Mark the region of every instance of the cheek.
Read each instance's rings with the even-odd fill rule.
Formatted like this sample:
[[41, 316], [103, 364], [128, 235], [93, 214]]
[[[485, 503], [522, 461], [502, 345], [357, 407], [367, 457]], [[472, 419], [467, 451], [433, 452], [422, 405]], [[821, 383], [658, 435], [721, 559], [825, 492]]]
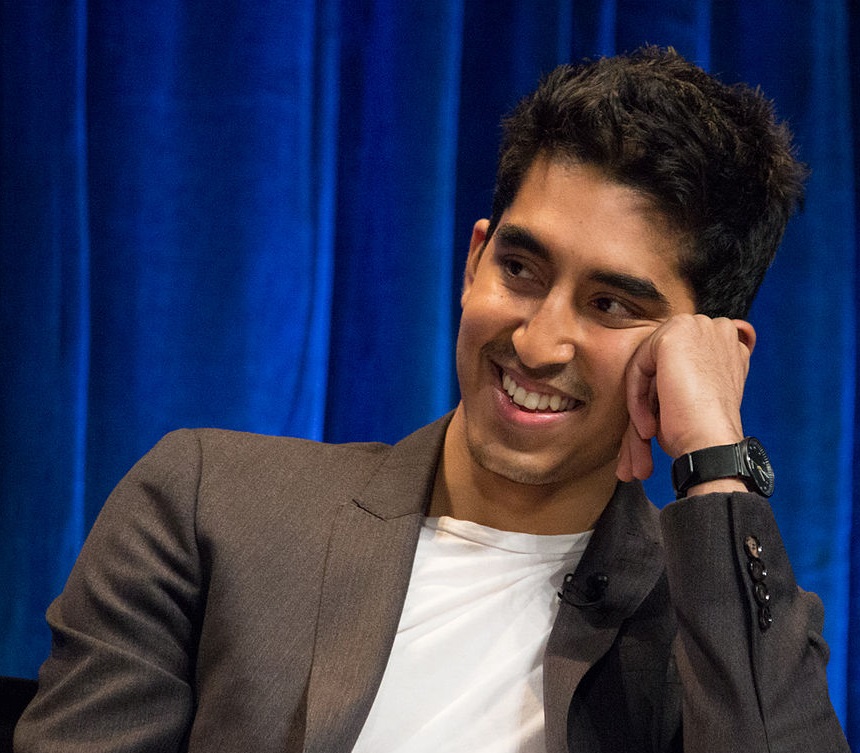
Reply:
[[517, 321], [518, 313], [510, 297], [496, 290], [490, 285], [483, 285], [476, 281], [475, 285], [471, 288], [468, 294], [463, 296], [460, 329], [461, 334], [471, 339], [492, 338], [513, 327], [513, 322]]
[[498, 339], [498, 332], [492, 325], [492, 319], [485, 316], [478, 315], [482, 312], [464, 309], [460, 324], [456, 345], [456, 368], [462, 389], [476, 379], [480, 371], [481, 357], [484, 347], [488, 343]]
[[588, 374], [583, 374], [596, 391], [601, 395], [609, 410], [622, 410], [626, 419], [626, 373], [628, 364], [642, 341], [648, 336], [649, 332], [637, 333], [633, 336], [628, 331], [617, 331], [620, 336], [605, 338], [590, 350], [591, 358], [580, 348], [581, 364], [588, 364]]
[[457, 345], [457, 358], [458, 364], [467, 357], [469, 352], [477, 347], [477, 344], [481, 337], [482, 328], [480, 324], [480, 319], [472, 315], [471, 307], [465, 307], [462, 313], [458, 332]]
[[478, 306], [469, 301], [463, 308], [460, 321], [456, 345], [456, 361], [457, 369], [461, 383], [467, 375], [475, 370], [474, 362], [481, 348], [490, 336], [488, 327], [489, 323], [487, 317]]

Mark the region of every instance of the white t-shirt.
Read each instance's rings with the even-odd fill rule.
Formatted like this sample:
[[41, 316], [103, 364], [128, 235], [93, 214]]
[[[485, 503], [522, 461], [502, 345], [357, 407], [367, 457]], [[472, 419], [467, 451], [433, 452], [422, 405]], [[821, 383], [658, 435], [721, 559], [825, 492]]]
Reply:
[[566, 573], [573, 572], [590, 538], [590, 532], [568, 535], [537, 535], [500, 531], [467, 521], [444, 517], [426, 520], [420, 536], [410, 583], [393, 648], [378, 694], [354, 750], [360, 753], [530, 753], [545, 750], [542, 663], [547, 640], [558, 608], [558, 597]]

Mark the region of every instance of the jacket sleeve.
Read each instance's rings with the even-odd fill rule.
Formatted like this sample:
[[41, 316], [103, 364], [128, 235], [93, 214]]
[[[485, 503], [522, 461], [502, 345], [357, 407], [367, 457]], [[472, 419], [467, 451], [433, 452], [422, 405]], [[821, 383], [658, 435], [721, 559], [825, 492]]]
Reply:
[[850, 752], [829, 698], [825, 670], [829, 651], [822, 637], [823, 610], [819, 597], [798, 588], [768, 501], [753, 493], [702, 495], [670, 504], [661, 513], [670, 590], [679, 625], [675, 652], [683, 689], [684, 751], [702, 753], [750, 750], [777, 753]]
[[165, 438], [129, 472], [109, 497], [86, 542], [61, 595], [51, 605], [47, 614], [52, 633], [52, 651], [39, 672], [39, 693], [23, 715], [16, 730], [14, 750], [18, 753], [85, 753], [181, 750], [186, 739], [194, 705], [192, 686], [194, 637], [202, 606], [202, 580], [195, 536], [195, 512], [200, 466], [199, 443], [192, 432], [177, 432]]

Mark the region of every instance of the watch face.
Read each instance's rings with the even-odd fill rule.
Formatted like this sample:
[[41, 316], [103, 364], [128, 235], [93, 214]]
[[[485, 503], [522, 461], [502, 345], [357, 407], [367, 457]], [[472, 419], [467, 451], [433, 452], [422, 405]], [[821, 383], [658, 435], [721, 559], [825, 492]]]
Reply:
[[754, 438], [748, 438], [746, 445], [747, 458], [750, 472], [753, 480], [762, 495], [769, 497], [773, 493], [774, 487], [774, 474], [770, 461], [766, 452], [760, 442]]

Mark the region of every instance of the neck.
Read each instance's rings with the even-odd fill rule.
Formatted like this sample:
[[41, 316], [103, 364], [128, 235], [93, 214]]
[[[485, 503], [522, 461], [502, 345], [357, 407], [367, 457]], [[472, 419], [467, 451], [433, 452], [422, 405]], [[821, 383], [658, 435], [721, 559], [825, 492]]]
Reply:
[[432, 517], [446, 515], [459, 519], [467, 520], [501, 530], [547, 535], [583, 532], [592, 529], [611, 498], [617, 483], [613, 468], [601, 468], [586, 477], [545, 484], [523, 484], [484, 468], [475, 461], [468, 449], [463, 429], [456, 415], [447, 429], [441, 460], [437, 469], [429, 513]]

